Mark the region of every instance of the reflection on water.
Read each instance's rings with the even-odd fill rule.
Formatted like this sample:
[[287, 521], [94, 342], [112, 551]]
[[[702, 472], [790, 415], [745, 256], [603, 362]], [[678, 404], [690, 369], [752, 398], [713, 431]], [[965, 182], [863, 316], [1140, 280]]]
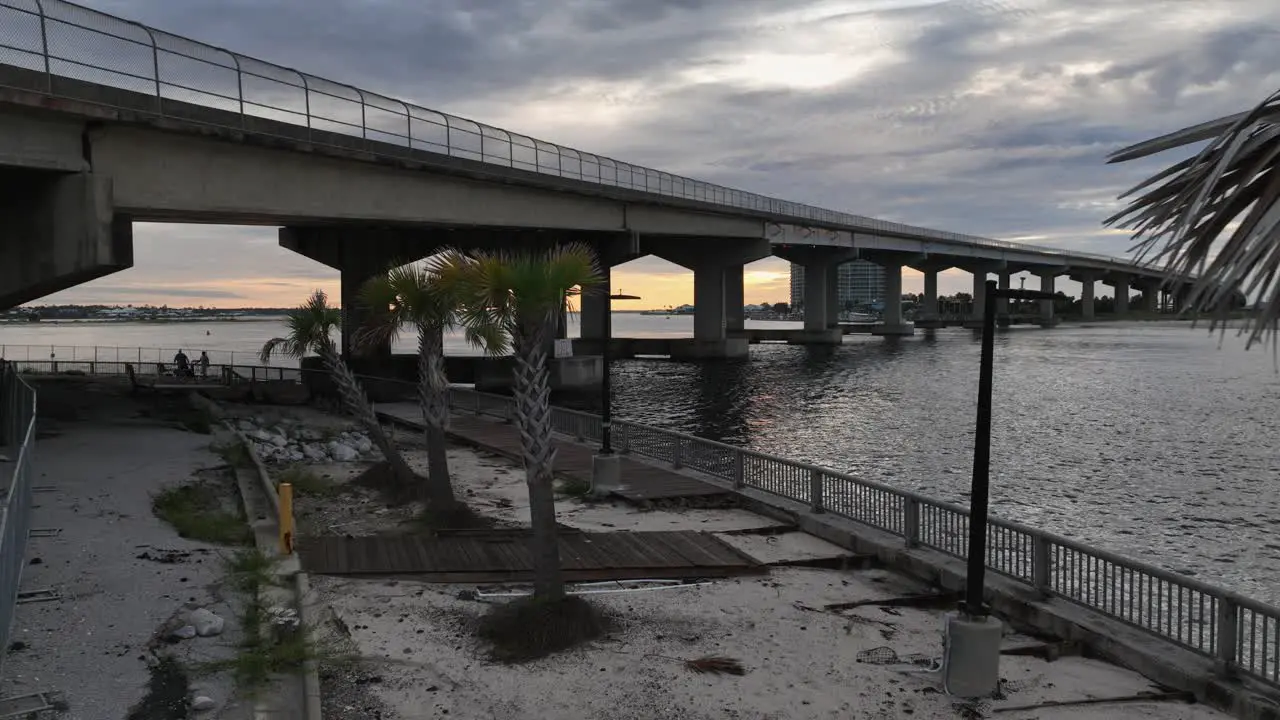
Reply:
[[[1272, 537], [1280, 521], [1280, 497], [1273, 492], [1280, 470], [1280, 382], [1268, 352], [1249, 352], [1231, 335], [1222, 343], [1182, 324], [1135, 324], [1006, 331], [997, 338], [992, 441], [992, 512], [1238, 588], [1256, 596], [1280, 600], [1280, 542]], [[964, 504], [971, 473], [979, 347], [975, 333], [956, 329], [890, 340], [851, 336], [838, 348], [755, 345], [750, 362], [695, 365], [639, 360], [616, 362], [613, 372], [617, 415], [824, 466]]]
[[[1280, 382], [1270, 352], [1243, 352], [1243, 343], [1230, 334], [1221, 342], [1182, 323], [1129, 323], [1053, 329], [1012, 329], [997, 336], [992, 441], [992, 512], [1195, 575], [1262, 598], [1280, 602], [1280, 524], [1280, 451]], [[749, 361], [692, 364], [653, 360], [616, 361], [613, 366], [616, 415], [821, 465], [963, 504], [971, 471], [979, 345], [973, 332], [953, 328], [895, 340], [850, 335], [840, 347], [753, 345]], [[279, 322], [120, 324], [53, 323], [0, 325], [0, 344], [138, 346], [236, 351], [240, 362], [250, 362], [262, 342], [284, 330]], [[691, 318], [617, 314], [613, 321], [617, 336], [691, 336]], [[456, 335], [446, 340], [449, 354], [475, 353]], [[414, 351], [412, 335], [401, 338], [400, 352]]]

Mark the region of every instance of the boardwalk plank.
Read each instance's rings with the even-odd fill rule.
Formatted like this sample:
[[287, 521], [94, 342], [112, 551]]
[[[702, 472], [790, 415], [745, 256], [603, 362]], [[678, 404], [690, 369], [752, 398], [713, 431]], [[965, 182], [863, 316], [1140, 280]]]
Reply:
[[[410, 576], [432, 582], [496, 582], [532, 579], [532, 558], [528, 531], [519, 534], [508, 531], [488, 536], [479, 533], [453, 536], [428, 536], [310, 537], [298, 547], [304, 570], [319, 574], [370, 576]], [[605, 580], [635, 578], [680, 578], [713, 577], [764, 572], [768, 569], [744, 555], [724, 552], [725, 544], [706, 532], [614, 532], [610, 533], [566, 533], [559, 536], [562, 565], [566, 578], [572, 581]], [[711, 559], [719, 557], [724, 561], [715, 565]]]

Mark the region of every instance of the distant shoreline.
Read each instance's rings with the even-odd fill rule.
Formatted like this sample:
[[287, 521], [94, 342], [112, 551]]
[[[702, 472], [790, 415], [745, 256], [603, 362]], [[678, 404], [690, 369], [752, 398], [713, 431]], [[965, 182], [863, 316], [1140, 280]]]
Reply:
[[66, 319], [44, 319], [37, 321], [10, 319], [0, 320], [0, 324], [27, 326], [35, 326], [49, 324], [116, 324], [120, 323], [143, 324], [164, 324], [210, 322], [266, 322], [271, 321], [278, 322], [284, 316], [236, 317], [227, 317], [205, 316], [203, 317], [177, 318], [88, 318]]

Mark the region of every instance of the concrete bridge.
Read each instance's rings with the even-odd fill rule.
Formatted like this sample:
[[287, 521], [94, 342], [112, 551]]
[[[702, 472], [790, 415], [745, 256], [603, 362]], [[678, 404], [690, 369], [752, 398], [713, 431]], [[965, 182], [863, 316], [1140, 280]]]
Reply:
[[[813, 207], [699, 181], [534, 139], [275, 65], [57, 0], [4, 0], [0, 7], [0, 120], [0, 308], [7, 308], [132, 266], [132, 222], [157, 221], [279, 226], [281, 245], [341, 271], [343, 307], [353, 308], [353, 289], [392, 262], [424, 258], [444, 247], [538, 246], [572, 239], [591, 243], [607, 268], [652, 253], [695, 273], [695, 337], [670, 346], [672, 356], [709, 357], [744, 355], [742, 269], [745, 264], [774, 254], [806, 267], [806, 327], [791, 339], [802, 342], [839, 343], [835, 274], [838, 264], [861, 258], [884, 268], [887, 298], [900, 297], [903, 266], [925, 273], [924, 320], [937, 315], [937, 272], [951, 267], [973, 272], [975, 296], [989, 274], [1035, 273], [1048, 291], [1063, 275], [1084, 283], [1083, 313], [1091, 317], [1096, 282], [1115, 286], [1118, 312], [1126, 312], [1130, 286], [1140, 288], [1153, 307], [1162, 288], [1159, 271], [1130, 261], [934, 230]], [[583, 298], [582, 349], [603, 340], [605, 300]], [[877, 334], [910, 334], [897, 303], [890, 302]], [[349, 311], [344, 343], [360, 316]]]

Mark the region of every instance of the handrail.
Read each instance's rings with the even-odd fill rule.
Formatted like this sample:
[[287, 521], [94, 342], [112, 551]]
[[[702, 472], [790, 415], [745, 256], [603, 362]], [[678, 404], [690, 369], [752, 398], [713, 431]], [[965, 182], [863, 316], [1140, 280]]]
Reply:
[[[0, 447], [11, 453], [13, 468], [7, 492], [0, 508], [0, 646], [8, 647], [24, 568], [30, 521], [37, 395], [35, 390], [22, 379], [13, 364], [0, 361]], [[0, 673], [3, 669], [4, 655], [0, 653]]]
[[[1215, 659], [1218, 671], [1226, 675], [1238, 672], [1273, 685], [1280, 685], [1280, 644], [1266, 639], [1280, 636], [1280, 608], [1192, 578], [1059, 535], [1000, 518], [988, 518], [988, 568], [1030, 586], [1047, 596], [1059, 596]], [[969, 508], [814, 465], [678, 432], [614, 419], [615, 446], [622, 452], [641, 454], [677, 467], [688, 466], [731, 481], [738, 488], [753, 488], [808, 505], [815, 512], [833, 513], [903, 537], [908, 547], [923, 545], [956, 557], [964, 557]], [[451, 392], [451, 406], [455, 411], [509, 417], [515, 408], [511, 398], [455, 388]], [[579, 411], [553, 407], [555, 430], [586, 440], [599, 440], [600, 417]], [[857, 488], [851, 501], [841, 497], [841, 482]], [[635, 436], [660, 438], [662, 442], [648, 443]]]
[[[304, 122], [280, 121], [308, 129], [309, 139], [318, 122], [350, 130], [334, 132], [364, 139], [366, 148], [374, 143], [369, 134], [393, 139], [395, 145], [415, 150], [412, 129], [415, 109], [441, 117], [445, 131], [444, 156], [474, 158], [477, 151], [454, 143], [458, 123], [473, 125], [477, 130], [462, 133], [480, 136], [479, 162], [513, 168], [517, 135], [531, 141], [534, 153], [533, 172], [608, 186], [623, 187], [659, 196], [690, 199], [718, 206], [763, 212], [847, 230], [1038, 253], [1066, 259], [1087, 258], [1155, 272], [1155, 264], [1095, 253], [1074, 251], [925, 228], [773, 198], [622, 162], [609, 157], [581, 151], [388, 97], [405, 108], [408, 127], [403, 135], [370, 127], [366, 90], [349, 85], [312, 76], [317, 81], [353, 90], [360, 100], [348, 100], [312, 87], [307, 74], [206, 43], [159, 30], [63, 0], [33, 0], [34, 11], [11, 0], [0, 0], [0, 25], [11, 26], [2, 16], [11, 13], [38, 17], [41, 30], [40, 50], [0, 43], [0, 56], [40, 56], [46, 94], [57, 97], [55, 78], [67, 77], [52, 66], [54, 62], [105, 71], [112, 75], [148, 81], [154, 88], [157, 115], [164, 115], [165, 88], [177, 88], [236, 102], [239, 129], [245, 128], [249, 117], [277, 119], [278, 114], [302, 118]], [[63, 48], [65, 57], [49, 47], [48, 24], [74, 27], [130, 44], [147, 46], [147, 42], [128, 38], [101, 27], [112, 21], [138, 27], [150, 36], [151, 67], [119, 70], [97, 64], [105, 51], [79, 47]], [[235, 87], [220, 91], [197, 82], [189, 85], [165, 74], [160, 65], [156, 31], [176, 42], [165, 53], [201, 62], [209, 62], [179, 49], [180, 42], [225, 52], [234, 59]], [[245, 77], [284, 87], [300, 87], [304, 99], [300, 110], [273, 105], [288, 100], [268, 97], [269, 103], [246, 98]], [[361, 123], [324, 116], [313, 109], [312, 93], [360, 103]], [[244, 67], [243, 60], [298, 77], [301, 86]], [[71, 9], [85, 17], [101, 19], [99, 27], [50, 14], [53, 9]], [[495, 131], [491, 141], [506, 144], [506, 152], [486, 149], [484, 127]], [[556, 155], [554, 166], [540, 162], [541, 145]], [[592, 157], [598, 170], [594, 176], [583, 169], [586, 155]], [[604, 176], [603, 163], [611, 163], [616, 173], [611, 183]], [[577, 160], [577, 172], [566, 172], [565, 159]], [[105, 78], [98, 78], [96, 84], [112, 86]], [[92, 102], [102, 102], [97, 98], [80, 98]]]

